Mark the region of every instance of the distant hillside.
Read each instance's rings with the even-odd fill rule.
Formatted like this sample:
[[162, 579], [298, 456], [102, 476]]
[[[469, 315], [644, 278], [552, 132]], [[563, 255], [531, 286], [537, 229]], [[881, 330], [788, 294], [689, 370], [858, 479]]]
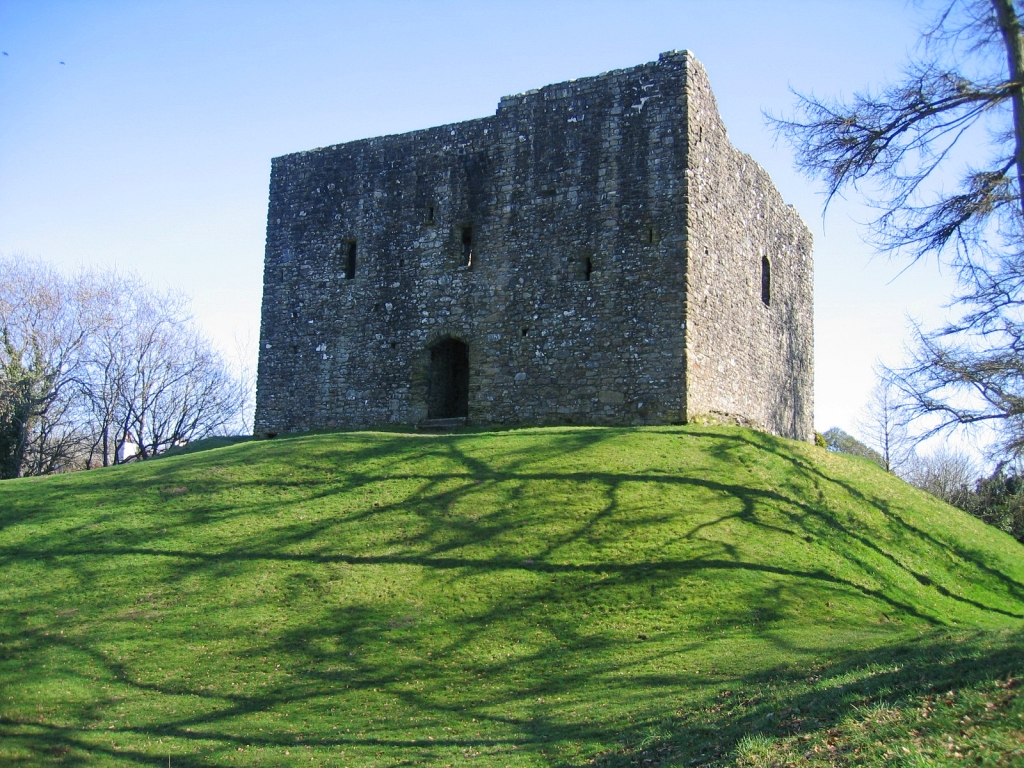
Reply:
[[736, 427], [558, 428], [452, 434], [338, 433], [255, 441], [86, 473], [0, 482], [0, 765], [218, 765], [429, 766], [724, 765], [942, 765], [1023, 763], [1024, 705], [1024, 546], [887, 474], [870, 462]]

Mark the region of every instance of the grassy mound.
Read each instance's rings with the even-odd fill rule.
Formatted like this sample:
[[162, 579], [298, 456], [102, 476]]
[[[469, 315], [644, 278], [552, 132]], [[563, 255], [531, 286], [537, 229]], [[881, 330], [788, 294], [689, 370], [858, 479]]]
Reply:
[[248, 442], [126, 467], [0, 484], [0, 763], [7, 765], [217, 765], [444, 766], [952, 764], [1021, 764], [1024, 706], [1017, 680], [1024, 675], [1024, 548], [1009, 537], [905, 485], [868, 462], [738, 428], [680, 427], [631, 429], [561, 428], [437, 435], [345, 433]]

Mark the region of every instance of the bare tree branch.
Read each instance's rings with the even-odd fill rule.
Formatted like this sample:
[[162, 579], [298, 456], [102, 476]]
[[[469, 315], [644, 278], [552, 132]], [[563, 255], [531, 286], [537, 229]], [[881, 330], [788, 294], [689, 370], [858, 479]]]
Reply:
[[84, 468], [152, 457], [171, 447], [237, 426], [251, 396], [248, 386], [238, 380], [208, 339], [200, 333], [188, 315], [186, 299], [178, 293], [157, 293], [132, 275], [87, 272], [68, 279], [39, 262], [0, 258], [0, 478]]
[[778, 132], [794, 146], [797, 167], [809, 176], [823, 180], [829, 201], [842, 192], [855, 191], [879, 211], [870, 228], [877, 249], [918, 259], [930, 254], [955, 268], [961, 287], [951, 303], [960, 316], [945, 327], [930, 332], [917, 327], [910, 363], [893, 374], [893, 386], [902, 394], [902, 417], [921, 420], [925, 436], [952, 429], [989, 425], [1000, 435], [994, 452], [1004, 456], [1024, 455], [1024, 46], [1019, 11], [1013, 0], [949, 0], [923, 34], [918, 57], [907, 66], [900, 80], [874, 93], [861, 93], [846, 102], [799, 95], [795, 118], [770, 118]]

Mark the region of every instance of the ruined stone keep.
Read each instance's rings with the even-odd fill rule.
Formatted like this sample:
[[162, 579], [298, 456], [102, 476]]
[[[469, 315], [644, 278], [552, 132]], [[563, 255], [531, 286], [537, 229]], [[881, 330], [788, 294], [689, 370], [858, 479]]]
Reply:
[[730, 144], [705, 72], [691, 53], [664, 53], [658, 61], [503, 98], [492, 117], [286, 155], [272, 161], [255, 431], [264, 434], [311, 429], [360, 428], [464, 418], [469, 424], [560, 424], [629, 425], [689, 422], [704, 415], [747, 423], [793, 438], [812, 438], [812, 237], [793, 208], [784, 203], [763, 168]]

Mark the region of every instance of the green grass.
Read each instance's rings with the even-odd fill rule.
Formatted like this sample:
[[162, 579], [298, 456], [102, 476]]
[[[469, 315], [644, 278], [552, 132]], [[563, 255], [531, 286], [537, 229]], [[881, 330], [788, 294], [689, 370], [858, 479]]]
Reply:
[[887, 475], [871, 463], [735, 427], [630, 428], [559, 428], [439, 435], [340, 433], [247, 442], [130, 466], [0, 484], [0, 765], [344, 766], [901, 765], [1024, 765], [1024, 633], [1024, 546]]

